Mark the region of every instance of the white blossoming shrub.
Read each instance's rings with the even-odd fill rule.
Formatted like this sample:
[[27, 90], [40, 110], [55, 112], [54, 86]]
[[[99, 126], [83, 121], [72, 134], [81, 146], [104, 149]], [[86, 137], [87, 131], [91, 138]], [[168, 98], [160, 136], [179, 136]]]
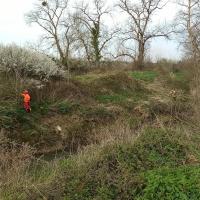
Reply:
[[10, 45], [6, 46], [0, 45], [0, 71], [5, 72], [12, 72], [16, 73], [21, 76], [32, 76], [37, 77], [41, 79], [47, 79], [51, 77], [59, 77], [64, 76], [64, 72], [52, 59], [47, 56], [43, 54], [19, 47], [15, 45]]

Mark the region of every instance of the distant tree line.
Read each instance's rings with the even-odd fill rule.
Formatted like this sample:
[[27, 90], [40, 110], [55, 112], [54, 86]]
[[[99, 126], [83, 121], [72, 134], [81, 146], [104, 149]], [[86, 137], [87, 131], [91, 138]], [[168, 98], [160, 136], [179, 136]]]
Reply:
[[[90, 65], [100, 66], [101, 61], [108, 57], [114, 59], [121, 57], [126, 57], [137, 65], [139, 69], [143, 69], [144, 65], [144, 61], [147, 53], [147, 48], [150, 42], [153, 38], [162, 37], [169, 38], [173, 31], [171, 27], [166, 24], [161, 25], [153, 23], [153, 16], [166, 5], [166, 0], [139, 0], [135, 1], [127, 0], [117, 0], [112, 7], [108, 6], [105, 0], [93, 0], [87, 3], [86, 1], [76, 2], [72, 4], [69, 0], [44, 0], [41, 4], [40, 0], [25, 17], [28, 24], [36, 24], [44, 30], [44, 34], [42, 37], [42, 41], [46, 43], [46, 48], [53, 50], [58, 53], [60, 62], [67, 67], [69, 67], [69, 60], [74, 57], [77, 57], [86, 60]], [[105, 20], [110, 20], [110, 24], [112, 24], [112, 19], [120, 16], [122, 14], [127, 17], [125, 24], [109, 25]]]

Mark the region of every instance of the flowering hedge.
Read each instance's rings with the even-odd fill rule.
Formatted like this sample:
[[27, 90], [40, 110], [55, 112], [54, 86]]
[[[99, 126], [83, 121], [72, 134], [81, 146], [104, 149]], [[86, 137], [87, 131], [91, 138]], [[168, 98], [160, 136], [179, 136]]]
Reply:
[[64, 71], [49, 57], [43, 54], [27, 49], [20, 47], [16, 45], [8, 45], [6, 46], [0, 45], [0, 71], [7, 72], [12, 72], [16, 73], [20, 76], [36, 76], [41, 79], [47, 79], [51, 77], [59, 77], [64, 75]]

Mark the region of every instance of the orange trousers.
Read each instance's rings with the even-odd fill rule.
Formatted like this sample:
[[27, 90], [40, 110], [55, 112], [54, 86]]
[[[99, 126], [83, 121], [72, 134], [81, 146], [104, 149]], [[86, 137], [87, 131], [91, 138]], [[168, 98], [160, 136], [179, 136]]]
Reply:
[[24, 108], [26, 112], [30, 112], [31, 111], [30, 102], [24, 102]]

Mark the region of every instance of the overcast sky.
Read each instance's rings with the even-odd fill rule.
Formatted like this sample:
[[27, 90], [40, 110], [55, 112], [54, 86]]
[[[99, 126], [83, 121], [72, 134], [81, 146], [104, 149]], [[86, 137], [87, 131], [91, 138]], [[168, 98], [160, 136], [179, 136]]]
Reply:
[[[22, 46], [26, 44], [26, 42], [32, 42], [37, 41], [42, 32], [40, 28], [36, 26], [29, 26], [25, 23], [24, 14], [31, 10], [34, 2], [38, 2], [41, 0], [0, 0], [0, 43], [6, 44], [15, 43]], [[176, 59], [180, 58], [181, 53], [178, 48], [178, 44], [173, 40], [171, 41], [167, 41], [163, 39], [154, 39], [151, 44], [150, 54], [152, 58], [163, 58], [161, 57], [172, 59]], [[159, 13], [154, 17], [154, 21], [159, 22], [167, 21], [172, 20], [177, 10], [176, 4], [170, 3]], [[120, 12], [116, 19], [122, 22], [124, 18]]]

